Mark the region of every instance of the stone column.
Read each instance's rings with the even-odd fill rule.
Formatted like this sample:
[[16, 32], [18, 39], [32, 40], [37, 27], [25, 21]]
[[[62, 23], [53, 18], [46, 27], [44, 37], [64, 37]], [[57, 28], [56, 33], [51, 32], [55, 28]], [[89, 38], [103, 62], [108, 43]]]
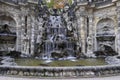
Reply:
[[87, 34], [86, 36], [87, 32], [87, 19], [86, 15], [87, 17], [86, 13], [85, 8], [84, 6], [81, 6], [79, 10], [80, 14], [80, 26], [79, 24], [80, 29], [81, 41], [81, 49], [83, 54], [87, 53], [86, 52], [86, 40]]
[[116, 42], [117, 45], [117, 51], [119, 54], [120, 56], [120, 1], [118, 1], [117, 4], [117, 14], [118, 22], [118, 26], [117, 30], [118, 30], [116, 35], [117, 39], [117, 42], [116, 40], [117, 43]]
[[34, 48], [35, 44], [34, 46], [35, 42], [35, 24], [34, 23], [35, 19], [33, 18], [32, 18], [31, 31], [31, 50], [30, 54], [33, 55], [34, 55]]
[[15, 50], [21, 52], [21, 21], [19, 17], [18, 16], [17, 14], [15, 17], [17, 21], [16, 24], [16, 34], [17, 38], [16, 39], [16, 45]]
[[78, 24], [79, 32], [80, 36], [79, 34], [79, 38], [81, 41], [80, 40], [81, 43], [81, 47], [82, 53], [86, 53], [86, 26], [87, 28], [86, 21], [86, 16], [85, 7], [83, 7], [81, 6], [78, 13], [79, 15]]
[[82, 46], [81, 44], [82, 49], [82, 53], [86, 53], [85, 49], [86, 50], [85, 48], [87, 47], [85, 47], [86, 45], [86, 40], [85, 42], [86, 38], [85, 32], [86, 34], [85, 27], [85, 23], [84, 25], [85, 21], [85, 19], [82, 15], [80, 18], [81, 24], [80, 26], [81, 28], [80, 32], [81, 30], [81, 40]]
[[81, 36], [80, 29], [81, 31], [80, 26], [81, 23], [80, 18], [80, 14], [79, 9], [76, 13], [77, 19], [77, 31], [78, 37], [77, 35], [78, 38], [77, 47], [79, 51], [79, 47], [80, 48], [82, 44], [81, 43]]
[[[116, 42], [118, 42], [117, 47], [117, 51], [120, 56], [120, 28], [118, 28], [118, 34], [117, 32], [118, 37], [118, 41]], [[119, 25], [119, 27], [120, 27], [120, 26]]]
[[27, 16], [27, 34], [26, 34], [28, 38], [27, 45], [27, 52], [29, 55], [30, 57], [31, 55], [31, 35], [32, 37], [31, 32], [32, 34], [31, 30], [32, 26], [31, 28], [32, 24], [31, 16]]
[[19, 24], [16, 29], [17, 40], [16, 41], [16, 51], [22, 52], [21, 51], [21, 45], [22, 47], [21, 40], [21, 26]]
[[87, 39], [87, 51], [88, 57], [94, 57], [93, 52], [93, 48], [94, 46], [93, 41], [94, 37], [93, 33], [94, 33], [93, 21], [93, 17], [92, 13], [93, 15], [93, 10], [91, 10], [93, 9], [89, 10], [88, 19], [88, 27], [89, 31]]
[[25, 53], [24, 48], [25, 50], [24, 41], [24, 30], [25, 24], [25, 20], [24, 16], [21, 16], [21, 52], [24, 53]]

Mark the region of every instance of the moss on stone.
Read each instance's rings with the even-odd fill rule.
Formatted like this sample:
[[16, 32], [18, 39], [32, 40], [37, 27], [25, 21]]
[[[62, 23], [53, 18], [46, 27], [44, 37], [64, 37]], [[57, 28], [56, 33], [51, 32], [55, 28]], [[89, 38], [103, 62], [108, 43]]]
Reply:
[[44, 61], [43, 60], [31, 59], [16, 59], [15, 61], [18, 65], [23, 66], [51, 66], [56, 67], [60, 66], [58, 67], [63, 66], [61, 67], [68, 66], [93, 66], [102, 65], [106, 65], [107, 63], [103, 60], [105, 59], [100, 59], [102, 58], [98, 59], [82, 59], [75, 61], [63, 60], [65, 61], [54, 61], [50, 63], [44, 63]]

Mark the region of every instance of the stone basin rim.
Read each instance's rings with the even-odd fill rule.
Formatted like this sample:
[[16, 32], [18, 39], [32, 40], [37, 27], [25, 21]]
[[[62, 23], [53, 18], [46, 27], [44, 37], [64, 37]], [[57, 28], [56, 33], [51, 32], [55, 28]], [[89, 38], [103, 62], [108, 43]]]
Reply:
[[[41, 67], [43, 66], [38, 67], [34, 66], [36, 67], [32, 66], [2, 66], [4, 65], [0, 66], [0, 74], [5, 75], [9, 75], [20, 76], [18, 75], [23, 76], [27, 76], [27, 77], [31, 76], [44, 77], [44, 78], [48, 77], [52, 78], [53, 77], [61, 78], [62, 77], [68, 78], [66, 77], [87, 77], [85, 78], [94, 77], [98, 77], [107, 76], [120, 75], [120, 65], [112, 65], [96, 66], [85, 66], [75, 67], [77, 66], [73, 67]], [[32, 75], [30, 74], [33, 73]]]
[[78, 66], [80, 67], [76, 66], [72, 66], [62, 67], [54, 67], [48, 66], [50, 67], [40, 66], [12, 66], [0, 65], [0, 68], [4, 68], [2, 67], [7, 68], [18, 68], [29, 69], [27, 68], [34, 69], [73, 69], [75, 68], [78, 69], [76, 68], [80, 69], [84, 69], [97, 68], [109, 68], [116, 67], [120, 67], [120, 64], [115, 64], [117, 65], [107, 65], [93, 66]]

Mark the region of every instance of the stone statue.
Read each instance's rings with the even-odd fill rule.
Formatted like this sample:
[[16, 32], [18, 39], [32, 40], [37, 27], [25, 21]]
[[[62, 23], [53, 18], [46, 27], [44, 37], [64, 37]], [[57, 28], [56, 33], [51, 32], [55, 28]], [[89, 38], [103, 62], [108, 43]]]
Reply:
[[29, 39], [28, 35], [25, 35], [24, 33], [23, 38], [23, 53], [27, 55], [28, 53], [29, 55]]
[[37, 39], [37, 43], [41, 43], [42, 41], [42, 36], [44, 32], [43, 23], [44, 25], [44, 20], [41, 18], [39, 18], [38, 25], [38, 34]]
[[89, 36], [87, 39], [88, 48], [88, 52], [91, 51], [92, 47], [92, 38]]
[[90, 36], [88, 38], [87, 36], [87, 41], [88, 45], [90, 45], [91, 47], [92, 43], [92, 40]]
[[73, 26], [71, 21], [67, 22], [67, 29], [70, 31], [72, 31], [72, 28]]
[[97, 57], [93, 54], [92, 49], [92, 44], [93, 44], [91, 36], [90, 35], [87, 39], [87, 43], [88, 45], [87, 50], [87, 54], [84, 54], [88, 57], [95, 57], [93, 58]]

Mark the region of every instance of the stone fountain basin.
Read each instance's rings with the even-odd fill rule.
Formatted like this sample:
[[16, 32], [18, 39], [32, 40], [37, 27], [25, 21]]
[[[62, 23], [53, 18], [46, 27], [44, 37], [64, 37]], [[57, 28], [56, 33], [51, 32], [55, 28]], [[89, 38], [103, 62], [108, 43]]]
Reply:
[[24, 76], [29, 77], [35, 77], [39, 78], [37, 77], [42, 78], [40, 77], [49, 78], [62, 78], [62, 79], [67, 77], [70, 78], [74, 77], [75, 79], [75, 77], [80, 78], [85, 77], [89, 78], [87, 77], [103, 77], [107, 76], [107, 77], [109, 76], [118, 75], [120, 70], [120, 65], [104, 65], [102, 66], [83, 66], [75, 67], [77, 66], [69, 67], [47, 67], [31, 66], [0, 66], [1, 73], [0, 74], [5, 75], [20, 76], [20, 77], [22, 76], [26, 77]]
[[[118, 74], [120, 70], [120, 65], [107, 65], [104, 60], [105, 60], [104, 58], [100, 58], [94, 59], [91, 58], [87, 59], [80, 59], [76, 61], [73, 61], [75, 62], [69, 60], [55, 61], [49, 62], [51, 63], [42, 64], [44, 61], [42, 60], [30, 58], [18, 58], [20, 59], [15, 59], [15, 61], [18, 65], [17, 66], [11, 65], [12, 66], [8, 65], [0, 65], [0, 70], [2, 70], [3, 74], [1, 75], [5, 74], [5, 76], [7, 71], [7, 75], [27, 76], [27, 77], [31, 76], [42, 77], [63, 77], [61, 78], [66, 77], [94, 77], [103, 76], [107, 75], [105, 76], [111, 75]], [[18, 61], [19, 63], [19, 64], [17, 63]], [[104, 75], [102, 74], [105, 73]], [[41, 66], [40, 64], [41, 63]]]

